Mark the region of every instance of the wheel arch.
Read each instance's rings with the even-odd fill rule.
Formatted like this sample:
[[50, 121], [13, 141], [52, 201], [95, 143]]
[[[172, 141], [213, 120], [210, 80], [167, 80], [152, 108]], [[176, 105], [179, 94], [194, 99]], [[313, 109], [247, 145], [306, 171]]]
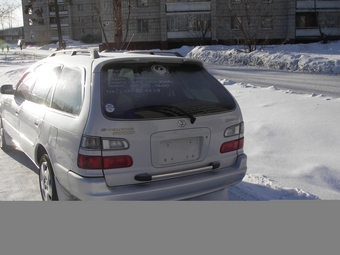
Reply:
[[48, 154], [46, 149], [42, 146], [44, 145], [39, 144], [36, 146], [35, 161], [35, 162], [38, 166], [41, 159], [44, 154]]

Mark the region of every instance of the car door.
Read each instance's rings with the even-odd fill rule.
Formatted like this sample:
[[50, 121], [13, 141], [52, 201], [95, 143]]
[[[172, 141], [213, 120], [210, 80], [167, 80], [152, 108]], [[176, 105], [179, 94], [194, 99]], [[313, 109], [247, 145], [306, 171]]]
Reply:
[[62, 66], [55, 64], [45, 63], [37, 68], [35, 71], [36, 75], [36, 80], [31, 92], [29, 99], [23, 104], [21, 109], [19, 121], [20, 131], [20, 140], [21, 148], [32, 158], [34, 158], [34, 148], [41, 131], [44, 125], [44, 117], [49, 108], [51, 100], [52, 93]]
[[20, 121], [19, 121], [21, 113], [22, 108], [25, 103], [28, 99], [35, 81], [36, 77], [34, 72], [28, 72], [23, 75], [16, 88], [15, 92], [13, 96], [9, 96], [5, 99], [3, 109], [3, 115], [2, 117], [4, 129], [5, 129], [7, 133], [16, 143], [18, 146], [20, 143]]

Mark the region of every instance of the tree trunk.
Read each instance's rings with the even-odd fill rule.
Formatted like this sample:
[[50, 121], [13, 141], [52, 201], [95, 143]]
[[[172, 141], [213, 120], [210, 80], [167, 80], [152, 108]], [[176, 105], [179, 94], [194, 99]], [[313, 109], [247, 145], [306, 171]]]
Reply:
[[63, 43], [61, 27], [60, 21], [59, 10], [58, 0], [54, 0], [55, 9], [56, 19], [57, 26], [58, 36], [59, 47], [57, 48], [62, 49], [63, 47]]

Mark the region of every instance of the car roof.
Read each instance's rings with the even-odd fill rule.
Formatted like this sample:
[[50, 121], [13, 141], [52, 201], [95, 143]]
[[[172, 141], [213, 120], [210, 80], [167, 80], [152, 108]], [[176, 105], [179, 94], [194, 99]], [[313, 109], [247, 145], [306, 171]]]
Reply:
[[181, 56], [178, 52], [172, 51], [126, 51], [104, 52], [99, 53], [96, 49], [70, 49], [64, 50], [57, 51], [51, 54], [46, 58], [41, 61], [49, 62], [53, 62], [57, 61], [63, 63], [71, 63], [75, 65], [79, 64], [82, 65], [93, 64], [94, 71], [98, 71], [98, 68], [101, 68], [104, 64], [112, 62], [122, 62], [129, 63], [148, 62], [157, 61], [165, 63], [180, 63], [189, 62], [196, 65], [203, 67], [203, 62], [199, 60], [192, 59]]

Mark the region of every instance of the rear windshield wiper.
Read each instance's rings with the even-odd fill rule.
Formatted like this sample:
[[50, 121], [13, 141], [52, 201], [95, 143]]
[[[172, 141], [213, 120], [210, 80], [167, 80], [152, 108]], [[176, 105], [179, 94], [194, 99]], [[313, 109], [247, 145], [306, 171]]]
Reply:
[[150, 105], [152, 106], [148, 106], [137, 108], [131, 109], [126, 112], [136, 112], [144, 110], [149, 110], [157, 112], [167, 111], [175, 114], [179, 115], [178, 112], [179, 112], [191, 119], [190, 120], [191, 124], [195, 124], [194, 123], [196, 120], [196, 118], [190, 113], [178, 107], [170, 105]]

